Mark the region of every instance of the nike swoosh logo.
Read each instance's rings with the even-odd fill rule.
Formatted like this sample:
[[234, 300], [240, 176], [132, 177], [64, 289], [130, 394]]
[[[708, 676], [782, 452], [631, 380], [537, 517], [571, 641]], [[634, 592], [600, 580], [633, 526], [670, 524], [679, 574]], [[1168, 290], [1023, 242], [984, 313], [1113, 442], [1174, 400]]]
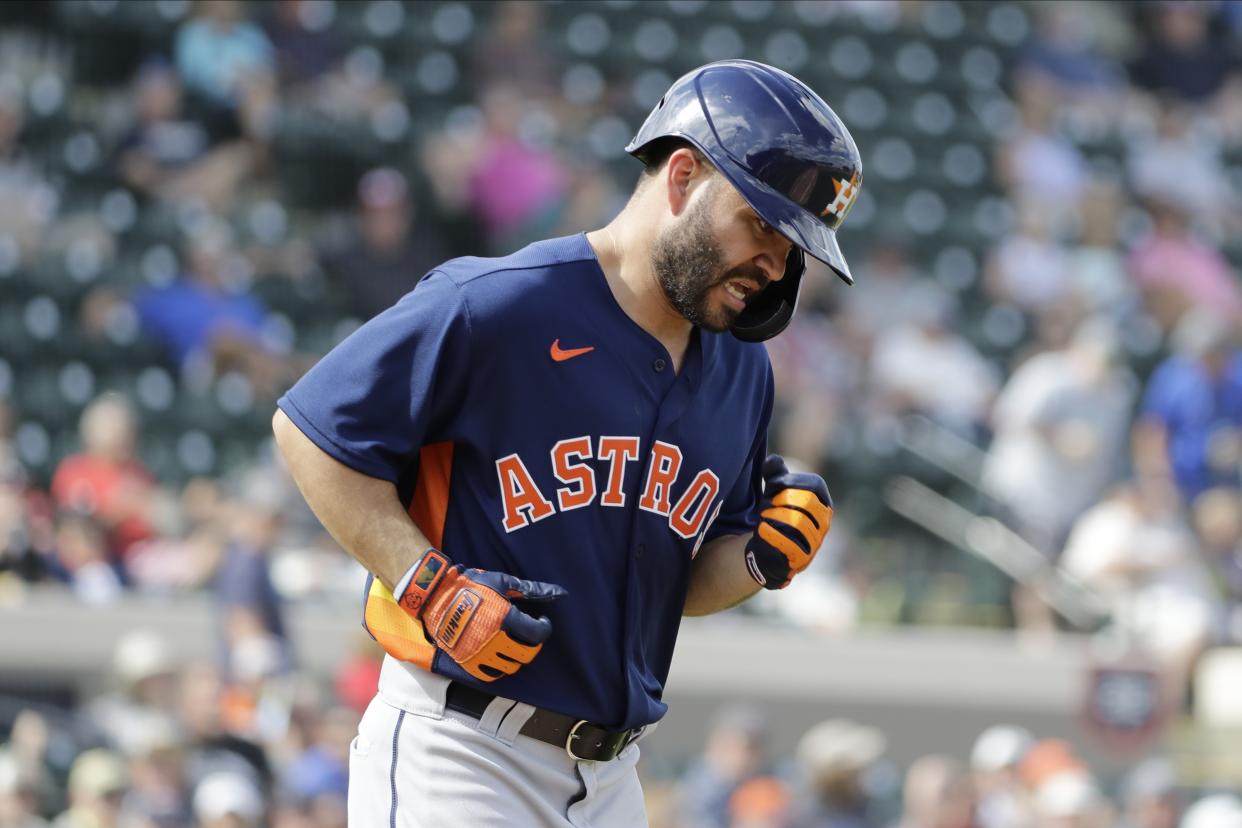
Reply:
[[594, 346], [571, 349], [562, 349], [559, 344], [559, 338], [551, 344], [550, 354], [553, 360], [558, 362], [562, 362], [590, 352], [594, 350]]

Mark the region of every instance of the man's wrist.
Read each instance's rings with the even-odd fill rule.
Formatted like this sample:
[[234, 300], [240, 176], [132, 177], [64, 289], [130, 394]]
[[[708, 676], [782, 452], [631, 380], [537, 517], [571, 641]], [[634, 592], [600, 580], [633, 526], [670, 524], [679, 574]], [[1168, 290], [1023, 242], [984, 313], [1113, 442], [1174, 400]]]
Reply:
[[416, 617], [420, 617], [430, 596], [443, 579], [451, 565], [451, 561], [438, 550], [430, 546], [418, 560], [414, 562], [394, 586], [393, 595], [402, 608]]

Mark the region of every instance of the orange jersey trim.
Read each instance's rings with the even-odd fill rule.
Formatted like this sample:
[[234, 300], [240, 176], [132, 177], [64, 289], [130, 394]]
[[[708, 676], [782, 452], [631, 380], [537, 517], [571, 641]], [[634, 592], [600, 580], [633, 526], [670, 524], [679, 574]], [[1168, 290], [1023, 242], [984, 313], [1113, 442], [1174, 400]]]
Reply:
[[454, 446], [451, 441], [424, 446], [420, 451], [419, 475], [409, 509], [409, 514], [420, 530], [437, 549], [441, 549], [448, 508]]
[[[364, 611], [364, 626], [389, 655], [430, 671], [436, 648], [426, 637], [422, 625], [399, 606], [391, 592], [377, 579], [372, 579]], [[424, 446], [420, 451], [419, 474], [408, 512], [417, 527], [438, 550], [442, 544], [448, 508], [454, 443], [445, 442]]]

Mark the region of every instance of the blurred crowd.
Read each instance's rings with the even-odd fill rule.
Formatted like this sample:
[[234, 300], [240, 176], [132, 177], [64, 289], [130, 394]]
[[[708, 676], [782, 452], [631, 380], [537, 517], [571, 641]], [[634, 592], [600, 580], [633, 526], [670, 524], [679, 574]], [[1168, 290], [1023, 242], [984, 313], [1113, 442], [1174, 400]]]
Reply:
[[[254, 645], [236, 652], [225, 670], [216, 662], [187, 660], [175, 640], [155, 629], [139, 628], [120, 638], [101, 688], [69, 712], [50, 705], [30, 704], [15, 715], [0, 755], [0, 825], [10, 828], [189, 828], [323, 828], [344, 826], [349, 748], [363, 710], [374, 694], [379, 660], [369, 647], [342, 664], [334, 676], [319, 681], [288, 669], [284, 652]], [[226, 604], [219, 627], [224, 632], [245, 620], [232, 617]]]
[[[342, 825], [343, 756], [375, 659], [366, 652], [327, 688], [298, 673], [283, 608], [290, 601], [354, 600], [361, 576], [310, 516], [262, 437], [184, 429], [157, 463], [155, 427], [193, 421], [201, 401], [263, 427], [278, 395], [333, 343], [412, 288], [428, 269], [449, 256], [506, 253], [531, 240], [599, 227], [616, 212], [638, 172], [621, 149], [668, 79], [702, 61], [678, 52], [672, 26], [641, 28], [632, 48], [669, 71], [631, 75], [601, 65], [611, 19], [586, 3], [566, 27], [569, 48], [550, 46], [549, 19], [565, 6], [443, 3], [427, 9], [433, 45], [404, 63], [346, 33], [395, 44], [419, 8], [392, 2], [202, 2], [7, 4], [15, 24], [0, 31], [0, 298], [0, 349], [0, 580], [62, 584], [86, 605], [104, 606], [131, 594], [210, 593], [218, 606], [219, 657], [210, 664], [174, 665], [156, 638], [118, 649], [114, 690], [66, 720], [31, 708], [15, 719], [0, 757], [0, 826], [35, 826], [63, 811], [56, 826]], [[946, 94], [919, 96], [902, 139], [852, 67], [874, 60], [852, 34], [826, 50], [787, 48], [744, 56], [782, 62], [821, 90], [858, 137], [866, 175], [863, 197], [841, 236], [859, 283], [846, 291], [813, 266], [792, 327], [769, 344], [779, 391], [771, 448], [826, 475], [840, 508], [827, 549], [790, 589], [743, 608], [838, 635], [862, 623], [968, 623], [1015, 627], [1035, 647], [1069, 626], [1039, 581], [970, 562], [965, 539], [936, 539], [886, 510], [885, 485], [895, 475], [921, 476], [939, 494], [1010, 527], [1031, 571], [1073, 580], [1105, 610], [1099, 623], [1160, 672], [1166, 704], [1179, 711], [1192, 693], [1195, 664], [1208, 647], [1242, 643], [1242, 112], [1242, 6], [1232, 2], [1000, 5], [871, 1], [731, 4], [737, 27], [761, 26], [764, 14], [792, 16], [812, 45], [835, 25], [949, 40], [966, 26], [990, 48], [962, 54], [969, 87], [992, 71], [995, 83], [976, 143], [937, 149]], [[686, 778], [653, 788], [652, 823], [674, 826], [1222, 826], [1242, 824], [1242, 805], [1219, 797], [1192, 805], [1160, 762], [1142, 766], [1111, 797], [1067, 746], [1010, 727], [982, 735], [971, 757], [928, 756], [901, 772], [884, 763], [884, 733], [839, 719], [810, 730], [793, 761], [771, 768], [757, 755], [760, 725], [750, 713], [727, 718]], [[94, 26], [142, 6], [168, 34], [107, 58], [112, 78], [82, 77]], [[26, 367], [54, 361], [51, 413], [68, 423], [67, 440], [30, 416], [39, 387]], [[702, 52], [742, 53], [735, 27], [707, 26]], [[147, 354], [140, 371], [111, 379], [103, 354]], [[901, 47], [894, 62], [898, 79], [917, 79], [921, 60], [935, 55]], [[48, 147], [46, 125], [77, 118], [93, 124]], [[725, 7], [681, 0], [666, 13], [690, 17]], [[68, 726], [83, 754], [66, 753], [55, 734]], [[904, 198], [914, 179], [940, 187]]]
[[808, 728], [790, 758], [773, 757], [767, 747], [767, 724], [762, 709], [741, 704], [720, 708], [703, 750], [678, 781], [647, 786], [652, 828], [1014, 828], [1221, 828], [1242, 824], [1242, 799], [1230, 791], [1200, 795], [1181, 788], [1172, 761], [1160, 754], [1136, 764], [1108, 791], [1068, 741], [1038, 737], [1019, 725], [997, 724], [977, 735], [967, 756], [930, 753], [913, 760], [902, 772], [886, 755], [887, 739], [880, 730], [845, 718], [829, 718]]

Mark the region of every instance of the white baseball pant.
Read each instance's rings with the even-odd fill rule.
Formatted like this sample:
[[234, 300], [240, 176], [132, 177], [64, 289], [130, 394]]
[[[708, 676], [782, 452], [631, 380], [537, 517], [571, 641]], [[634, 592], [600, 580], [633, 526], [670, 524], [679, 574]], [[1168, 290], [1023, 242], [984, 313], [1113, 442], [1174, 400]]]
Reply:
[[447, 679], [386, 656], [377, 693], [363, 716], [350, 750], [348, 820], [351, 828], [449, 828], [642, 828], [647, 825], [642, 792], [636, 771], [640, 748], [634, 742], [610, 762], [576, 761], [561, 748], [517, 733], [534, 709], [529, 705], [497, 697], [479, 720], [445, 707]]

